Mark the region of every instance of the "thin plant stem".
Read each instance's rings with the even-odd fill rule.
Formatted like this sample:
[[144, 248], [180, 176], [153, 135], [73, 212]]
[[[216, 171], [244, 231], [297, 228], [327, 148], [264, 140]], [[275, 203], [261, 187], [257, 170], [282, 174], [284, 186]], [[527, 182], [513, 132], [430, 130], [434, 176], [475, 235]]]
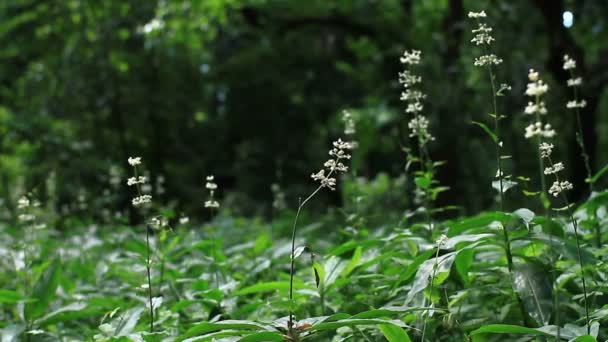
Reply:
[[[433, 305], [433, 296], [434, 282], [436, 274], [436, 272], [438, 268], [438, 258], [441, 245], [439, 244], [438, 244], [435, 256], [435, 258], [432, 275], [431, 277], [430, 292], [429, 296], [430, 298], [430, 303], [429, 307]], [[427, 324], [428, 319], [428, 315], [429, 309], [427, 309], [426, 315], [424, 319], [421, 341], [422, 342], [424, 342]]]
[[[584, 141], [583, 137], [582, 124], [579, 106], [575, 106], [576, 120], [577, 124], [577, 128], [576, 139], [581, 151], [584, 161], [585, 167], [587, 174], [587, 178], [590, 179], [592, 173], [590, 165], [590, 158], [587, 152]], [[578, 87], [573, 85], [574, 100], [578, 103], [579, 96], [578, 95]], [[593, 183], [589, 181], [588, 183], [590, 192], [594, 192]], [[574, 74], [571, 68], [570, 70], [570, 75], [571, 79], [574, 79]]]
[[[587, 290], [585, 277], [584, 266], [582, 258], [579, 235], [578, 230], [578, 223], [574, 216], [572, 208], [569, 201], [563, 191], [560, 194], [563, 201], [568, 211], [569, 220], [570, 219], [574, 229], [578, 260], [581, 271], [581, 277], [583, 290], [583, 294], [585, 313], [586, 323], [587, 329], [587, 333], [590, 334], [590, 323], [588, 301], [587, 294]], [[554, 164], [551, 157], [547, 157], [550, 164], [551, 168], [553, 168]], [[560, 182], [560, 179], [556, 172], [554, 173], [556, 182]]]
[[[299, 203], [295, 218], [292, 230], [291, 252], [290, 275], [289, 299], [290, 303], [289, 308], [289, 314], [288, 327], [289, 333], [293, 338], [293, 333], [294, 317], [292, 305], [293, 297], [293, 286], [295, 271], [295, 244], [297, 229], [297, 224], [300, 212], [307, 202], [313, 198], [325, 185], [319, 185], [303, 202], [299, 198]], [[332, 168], [325, 177], [328, 178], [334, 173], [335, 169]], [[338, 163], [342, 159], [340, 156], [336, 156], [335, 162]]]
[[[503, 181], [504, 175], [502, 169], [502, 165], [500, 151], [502, 141], [500, 139], [500, 128], [499, 121], [502, 116], [498, 113], [497, 102], [497, 91], [495, 81], [495, 77], [491, 62], [487, 68], [491, 86], [493, 110], [494, 126], [495, 133], [499, 141], [495, 143], [496, 159], [498, 171], [500, 208], [501, 212], [504, 212], [504, 194]], [[510, 238], [506, 227], [503, 224], [502, 228], [503, 234], [503, 239], [505, 247], [505, 252], [507, 260], [507, 268], [512, 279], [513, 277], [513, 258], [510, 243]], [[523, 302], [519, 294], [513, 289], [522, 317], [523, 322], [525, 326], [528, 326], [527, 315]], [[487, 46], [485, 51], [488, 52]]]
[[[154, 330], [154, 315], [153, 300], [152, 291], [153, 291], [151, 279], [151, 259], [150, 236], [150, 228], [148, 225], [148, 220], [147, 216], [144, 211], [143, 215], [145, 220], [146, 238], [146, 248], [147, 252], [146, 257], [146, 271], [148, 286], [148, 295], [150, 319], [150, 332], [152, 333]], [[142, 191], [139, 183], [136, 183], [136, 187], [138, 196], [142, 196]], [[137, 167], [135, 164], [133, 167], [134, 171], [134, 175], [136, 179], [139, 177]]]
[[[299, 200], [299, 203], [294, 222], [292, 230], [292, 240], [290, 272], [290, 279], [289, 298], [290, 302], [289, 315], [288, 328], [291, 333], [293, 326], [294, 318], [292, 306], [293, 294], [293, 285], [295, 270], [295, 243], [297, 228], [297, 224], [300, 212], [304, 205], [315, 195], [324, 187], [320, 185], [316, 190], [311, 193], [304, 201]], [[328, 178], [331, 173], [331, 171], [328, 175]]]
[[149, 239], [149, 228], [146, 223], [146, 244], [147, 250], [146, 267], [147, 273], [148, 289], [148, 295], [150, 310], [150, 318], [151, 316], [150, 325], [150, 332], [154, 332], [154, 314], [152, 294], [151, 272], [150, 267], [150, 262], [151, 253]]

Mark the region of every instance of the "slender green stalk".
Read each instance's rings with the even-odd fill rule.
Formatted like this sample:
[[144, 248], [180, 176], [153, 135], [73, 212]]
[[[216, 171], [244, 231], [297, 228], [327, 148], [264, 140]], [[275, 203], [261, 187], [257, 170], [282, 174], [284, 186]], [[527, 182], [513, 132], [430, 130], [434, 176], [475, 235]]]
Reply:
[[[440, 249], [443, 242], [443, 241], [439, 240], [442, 241], [438, 243], [436, 251], [434, 263], [433, 270], [431, 278], [430, 291], [429, 295], [430, 299], [430, 303], [429, 307], [433, 305], [433, 296], [434, 282], [436, 274], [436, 272], [438, 268], [438, 258]], [[428, 308], [424, 320], [421, 341], [422, 342], [424, 342], [428, 318], [429, 310]]]
[[[146, 271], [148, 286], [148, 296], [150, 320], [150, 332], [152, 333], [154, 330], [154, 317], [153, 298], [152, 291], [153, 291], [151, 279], [151, 258], [150, 235], [150, 228], [148, 224], [148, 218], [144, 211], [143, 216], [146, 223], [145, 225], [146, 233]], [[138, 195], [138, 196], [142, 196], [142, 191], [139, 183], [135, 183]], [[136, 165], [133, 165], [135, 179], [139, 177], [137, 167]]]
[[[293, 284], [295, 272], [295, 244], [297, 228], [297, 224], [300, 212], [304, 205], [324, 187], [321, 185], [314, 191], [303, 201], [300, 200], [294, 221], [292, 232], [291, 256], [290, 273], [290, 279], [289, 298], [290, 302], [289, 309], [289, 316], [288, 327], [291, 336], [293, 328], [294, 322], [294, 318], [292, 306], [293, 294]], [[331, 175], [331, 171], [328, 175]]]
[[[588, 179], [591, 179], [592, 173], [590, 163], [590, 158], [587, 152], [583, 138], [584, 136], [582, 129], [582, 124], [579, 106], [575, 106], [575, 108], [577, 127], [576, 139], [582, 154]], [[578, 103], [579, 98], [578, 93], [578, 87], [573, 85], [574, 100]], [[594, 190], [592, 182], [588, 182], [589, 190], [591, 193]], [[574, 74], [571, 68], [570, 71], [570, 78], [574, 80]]]
[[[569, 201], [564, 192], [565, 191], [561, 191], [560, 194], [564, 204], [567, 208], [569, 218], [572, 224], [574, 229], [576, 246], [577, 250], [577, 254], [579, 266], [581, 270], [581, 278], [582, 282], [584, 303], [586, 323], [587, 329], [587, 333], [590, 334], [590, 321], [589, 312], [587, 291], [584, 268], [584, 262], [583, 264], [578, 228], [578, 223], [574, 216], [572, 208]], [[550, 156], [547, 157], [551, 168], [553, 168], [554, 164]], [[556, 182], [560, 182], [560, 179], [557, 173], [554, 173]]]
[[[500, 201], [499, 203], [501, 212], [504, 212], [504, 189], [503, 184], [504, 176], [501, 159], [500, 150], [502, 141], [500, 139], [500, 128], [499, 121], [502, 116], [498, 113], [497, 102], [497, 91], [495, 81], [495, 77], [491, 62], [487, 68], [491, 86], [492, 94], [493, 113], [494, 123], [494, 132], [499, 141], [495, 144], [496, 160], [498, 171]], [[503, 224], [502, 228], [503, 234], [503, 240], [505, 247], [505, 252], [507, 260], [507, 266], [509, 274], [513, 279], [513, 274], [514, 266], [509, 234], [507, 229]], [[523, 302], [519, 294], [513, 289], [521, 314], [525, 326], [528, 326], [527, 315]], [[488, 52], [487, 47], [486, 50]]]

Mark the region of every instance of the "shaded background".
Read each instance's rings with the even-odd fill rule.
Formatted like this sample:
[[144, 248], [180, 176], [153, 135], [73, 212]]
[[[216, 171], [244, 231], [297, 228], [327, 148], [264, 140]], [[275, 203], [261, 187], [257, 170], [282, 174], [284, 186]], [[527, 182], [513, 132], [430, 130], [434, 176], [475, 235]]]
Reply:
[[[50, 1], [5, 0], [0, 2], [0, 193], [9, 209], [20, 194], [29, 190], [64, 214], [109, 214], [128, 206], [130, 193], [125, 183], [128, 156], [142, 156], [151, 177], [156, 203], [190, 212], [202, 211], [205, 175], [215, 173], [224, 207], [242, 214], [269, 213], [273, 195], [270, 184], [280, 184], [291, 207], [315, 186], [308, 176], [323, 164], [331, 141], [342, 134], [341, 110], [350, 109], [357, 121], [359, 147], [353, 162], [358, 179], [351, 177], [349, 182], [396, 192], [383, 205], [400, 211], [410, 204], [411, 186], [402, 176], [405, 163], [406, 121], [396, 76], [401, 69], [399, 57], [406, 48], [423, 50], [423, 62], [419, 69], [428, 98], [426, 106], [436, 140], [430, 147], [434, 159], [447, 161], [438, 178], [452, 189], [440, 197], [440, 204], [460, 205], [465, 213], [492, 207], [494, 195], [489, 185], [495, 172], [494, 150], [484, 132], [470, 121], [488, 121], [491, 106], [489, 84], [485, 73], [471, 63], [480, 52], [469, 43], [473, 26], [465, 13], [486, 8], [497, 42], [493, 47], [504, 62], [498, 69], [499, 82], [510, 83], [513, 91], [498, 104], [508, 119], [503, 120], [505, 147], [514, 156], [508, 168], [516, 175], [537, 178], [535, 146], [522, 138], [527, 119], [522, 115], [527, 99], [523, 96], [529, 67], [537, 69], [550, 86], [547, 102], [550, 121], [559, 133], [556, 151], [575, 184], [574, 200], [587, 196], [584, 167], [575, 142], [575, 116], [564, 108], [570, 95], [561, 58], [566, 52], [577, 59], [577, 71], [584, 77], [583, 95], [589, 105], [582, 111], [586, 143], [590, 151], [594, 171], [608, 162], [608, 126], [606, 88], [608, 77], [608, 1], [511, 1], [301, 0], [101, 1]], [[508, 196], [509, 207], [538, 206], [534, 200], [520, 195], [521, 188]], [[563, 12], [573, 13], [572, 27], [564, 27]], [[341, 202], [340, 193], [326, 195], [335, 205]], [[535, 180], [527, 188], [538, 188]]]

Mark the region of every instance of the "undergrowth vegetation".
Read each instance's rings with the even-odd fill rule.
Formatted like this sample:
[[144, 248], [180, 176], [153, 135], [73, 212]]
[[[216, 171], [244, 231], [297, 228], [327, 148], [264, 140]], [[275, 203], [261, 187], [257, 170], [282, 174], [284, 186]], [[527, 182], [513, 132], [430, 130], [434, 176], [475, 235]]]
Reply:
[[[593, 187], [606, 170], [592, 171], [582, 137], [579, 109], [587, 105], [577, 90], [583, 81], [576, 74], [576, 61], [565, 55], [563, 69], [571, 75], [572, 100], [564, 100], [562, 109], [547, 108], [542, 99], [551, 94], [539, 71], [529, 70], [526, 93], [531, 102], [517, 115], [529, 123], [520, 139], [530, 139], [530, 151], [538, 160], [538, 175], [519, 175], [513, 167], [510, 148], [502, 142], [500, 99], [524, 94], [510, 94], [511, 87], [495, 76], [502, 59], [491, 53], [494, 40], [484, 12], [468, 13], [476, 23], [470, 40], [481, 55], [472, 62], [481, 68], [489, 83], [488, 109], [481, 109], [473, 123], [488, 135], [488, 146], [495, 154], [495, 181], [486, 187], [496, 195], [496, 209], [454, 218], [458, 206], [441, 206], [437, 200], [450, 186], [437, 182], [436, 172], [447, 165], [434, 159], [430, 147], [437, 138], [425, 110], [424, 78], [415, 68], [424, 62], [422, 52], [408, 49], [400, 60], [405, 70], [398, 75], [408, 132], [401, 159], [405, 175], [395, 180], [383, 175], [371, 181], [358, 176], [356, 166], [348, 163], [358, 152], [356, 122], [348, 111], [343, 112], [344, 136], [335, 140], [321, 169], [310, 176], [318, 184], [298, 200], [286, 199], [282, 190], [290, 184], [272, 184], [274, 213], [272, 219], [238, 217], [222, 199], [222, 185], [213, 175], [205, 176], [200, 200], [206, 214], [201, 218], [156, 204], [147, 187], [149, 180], [143, 159], [131, 156], [125, 163], [133, 175], [121, 182], [132, 190], [130, 216], [81, 220], [63, 217], [52, 207], [39, 202], [35, 191], [20, 195], [13, 215], [0, 225], [0, 327], [3, 341], [388, 341], [596, 341], [608, 339], [607, 321], [608, 315], [608, 266], [605, 262], [608, 219], [608, 191]], [[551, 126], [551, 112], [571, 109], [579, 124], [577, 140], [588, 179], [589, 197], [581, 203], [570, 203], [567, 193], [574, 186], [561, 174], [566, 169], [551, 141], [560, 137]], [[320, 214], [306, 206], [322, 191], [336, 191], [344, 198], [341, 209], [330, 208]], [[401, 187], [402, 196], [411, 196], [416, 206], [395, 214], [386, 209], [386, 202], [399, 203], [393, 189]], [[508, 207], [504, 198], [517, 191], [537, 201], [537, 208]], [[70, 229], [55, 229], [59, 222]]]

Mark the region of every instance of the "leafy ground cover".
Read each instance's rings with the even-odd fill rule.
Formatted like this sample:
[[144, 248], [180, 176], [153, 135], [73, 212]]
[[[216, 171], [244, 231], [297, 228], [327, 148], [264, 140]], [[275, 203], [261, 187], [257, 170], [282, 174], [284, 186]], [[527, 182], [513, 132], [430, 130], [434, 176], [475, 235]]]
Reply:
[[[178, 223], [170, 229], [151, 230], [151, 283], [153, 287], [154, 330], [151, 334], [145, 263], [146, 257], [145, 228], [118, 223], [103, 225], [79, 223], [67, 234], [42, 225], [45, 216], [40, 208], [36, 223], [15, 226], [8, 224], [1, 225], [0, 317], [3, 341], [71, 341], [78, 340], [121, 341], [288, 341], [287, 322], [290, 308], [295, 312], [297, 339], [315, 341], [400, 341], [419, 340], [423, 331], [429, 341], [454, 341], [555, 340], [559, 330], [560, 340], [589, 341], [605, 339], [606, 331], [600, 328], [608, 312], [605, 306], [606, 247], [596, 244], [607, 237], [595, 235], [606, 227], [608, 192], [599, 192], [575, 210], [584, 241], [582, 250], [591, 312], [590, 334], [586, 331], [580, 273], [572, 227], [559, 211], [548, 218], [523, 208], [510, 213], [495, 211], [436, 223], [431, 231], [425, 225], [391, 222], [367, 227], [358, 225], [359, 218], [331, 212], [319, 220], [304, 216], [297, 244], [294, 300], [288, 298], [290, 274], [290, 226], [294, 213], [287, 212], [271, 222], [220, 215], [205, 225]], [[502, 226], [509, 230], [514, 262], [514, 278], [509, 276], [502, 237]], [[435, 244], [441, 231], [448, 237]], [[515, 294], [520, 296], [524, 310], [520, 310]]]

